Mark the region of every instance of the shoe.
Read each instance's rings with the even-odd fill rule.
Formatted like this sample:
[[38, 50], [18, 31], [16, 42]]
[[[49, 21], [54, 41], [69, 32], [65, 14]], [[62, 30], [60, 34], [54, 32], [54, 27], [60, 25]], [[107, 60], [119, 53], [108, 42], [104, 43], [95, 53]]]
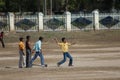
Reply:
[[45, 64], [43, 65], [46, 67], [49, 65]]
[[32, 65], [34, 64], [30, 64], [30, 67], [34, 66]]
[[26, 63], [24, 61], [23, 63], [23, 67], [26, 67]]
[[70, 67], [74, 65], [70, 64], [68, 66]]
[[22, 68], [24, 67], [20, 67], [18, 68]]
[[60, 65], [61, 64], [57, 63], [57, 67], [60, 67]]
[[43, 64], [45, 65], [40, 65], [43, 67], [47, 67], [47, 64]]

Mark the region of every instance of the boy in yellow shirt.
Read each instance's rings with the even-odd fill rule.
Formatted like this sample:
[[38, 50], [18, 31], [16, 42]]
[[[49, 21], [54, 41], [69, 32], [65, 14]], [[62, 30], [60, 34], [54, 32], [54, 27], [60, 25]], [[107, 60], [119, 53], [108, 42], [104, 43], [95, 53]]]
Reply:
[[24, 52], [25, 46], [23, 40], [23, 38], [21, 37], [18, 39], [20, 40], [19, 45], [19, 68], [23, 68], [23, 66], [25, 65], [24, 58], [24, 54], [25, 56]]
[[69, 65], [67, 66], [72, 66], [73, 60], [72, 56], [70, 55], [68, 51], [69, 47], [71, 44], [67, 42], [65, 38], [63, 37], [61, 40], [63, 41], [61, 43], [57, 41], [59, 40], [55, 39], [56, 43], [60, 46], [63, 52], [63, 60], [62, 60], [59, 62], [57, 64], [58, 67], [65, 62], [67, 57], [69, 58]]

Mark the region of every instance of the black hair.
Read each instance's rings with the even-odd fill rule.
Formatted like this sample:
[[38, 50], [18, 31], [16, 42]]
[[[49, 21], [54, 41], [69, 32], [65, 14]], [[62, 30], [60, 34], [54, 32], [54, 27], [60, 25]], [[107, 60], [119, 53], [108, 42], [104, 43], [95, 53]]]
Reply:
[[27, 37], [26, 35], [26, 39], [29, 39], [30, 38], [29, 34]]
[[39, 39], [40, 40], [42, 41], [43, 39], [44, 38], [40, 36]]
[[19, 40], [22, 41], [23, 39], [23, 37], [20, 37]]
[[65, 38], [64, 36], [61, 40], [62, 40], [63, 43], [65, 39]]
[[1, 34], [5, 33], [3, 32], [2, 30]]

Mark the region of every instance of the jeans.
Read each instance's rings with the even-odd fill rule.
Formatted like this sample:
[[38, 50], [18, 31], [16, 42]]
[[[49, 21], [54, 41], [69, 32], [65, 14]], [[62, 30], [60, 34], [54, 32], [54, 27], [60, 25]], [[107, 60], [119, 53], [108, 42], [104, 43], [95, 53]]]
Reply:
[[39, 56], [41, 61], [41, 65], [44, 65], [44, 58], [41, 52], [36, 52], [32, 59], [31, 60], [31, 66], [32, 64], [37, 57]]
[[64, 52], [63, 55], [63, 60], [57, 63], [60, 65], [63, 64], [66, 60], [67, 56], [69, 59], [69, 65], [72, 65], [73, 61], [73, 59], [69, 53], [68, 52]]
[[30, 64], [31, 56], [31, 50], [30, 49], [26, 49], [26, 68], [31, 67], [31, 62]]
[[23, 54], [25, 53], [21, 50], [19, 50], [19, 68], [22, 68], [25, 64], [24, 57]]
[[3, 48], [5, 48], [5, 46], [4, 42], [2, 38], [0, 38], [0, 42], [1, 42]]

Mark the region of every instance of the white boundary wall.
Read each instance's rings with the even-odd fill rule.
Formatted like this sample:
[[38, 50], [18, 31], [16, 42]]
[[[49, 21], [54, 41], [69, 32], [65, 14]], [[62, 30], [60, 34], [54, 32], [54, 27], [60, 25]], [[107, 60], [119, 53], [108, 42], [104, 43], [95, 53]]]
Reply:
[[[64, 25], [63, 25], [59, 27], [63, 27], [61, 28], [57, 27], [59, 28], [55, 30], [57, 31], [61, 31], [63, 30], [67, 31], [71, 31], [82, 30], [82, 29], [80, 29], [77, 27], [72, 25], [72, 21], [80, 17], [82, 17], [92, 21], [92, 23], [91, 24], [86, 27], [88, 28], [83, 29], [83, 30], [96, 30], [107, 29], [104, 25], [100, 24], [99, 20], [100, 22], [100, 20], [106, 18], [104, 17], [111, 16], [114, 20], [114, 18], [118, 20], [119, 20], [119, 23], [113, 26], [111, 29], [120, 29], [120, 17], [120, 13], [112, 14], [113, 13], [105, 14], [106, 13], [102, 14], [100, 13], [96, 10], [94, 11], [93, 12], [89, 14], [85, 13], [79, 14], [76, 15], [75, 13], [75, 15], [70, 13], [71, 12], [65, 12], [65, 14], [61, 15], [60, 14], [58, 18], [57, 15], [48, 15], [44, 16], [42, 12], [41, 14], [41, 12], [33, 16], [29, 17], [29, 19], [35, 21], [36, 23], [36, 25], [33, 31], [53, 31], [53, 30], [48, 28], [44, 23], [46, 22], [44, 21], [47, 21], [53, 18], [60, 19], [64, 21]], [[10, 32], [11, 31], [16, 31], [20, 29], [17, 29], [15, 25], [16, 21], [16, 16], [17, 16], [17, 20], [19, 17], [19, 15], [15, 15], [13, 13], [9, 13], [7, 19], [8, 17], [7, 22], [7, 26]], [[22, 19], [25, 19], [26, 18], [25, 15], [24, 15]], [[1, 23], [2, 21], [2, 19], [1, 19], [0, 20]], [[3, 17], [1, 15], [0, 18], [1, 18]], [[35, 19], [32, 18], [35, 16]], [[32, 30], [33, 29], [29, 30], [32, 31]], [[26, 16], [28, 16], [27, 14]]]

